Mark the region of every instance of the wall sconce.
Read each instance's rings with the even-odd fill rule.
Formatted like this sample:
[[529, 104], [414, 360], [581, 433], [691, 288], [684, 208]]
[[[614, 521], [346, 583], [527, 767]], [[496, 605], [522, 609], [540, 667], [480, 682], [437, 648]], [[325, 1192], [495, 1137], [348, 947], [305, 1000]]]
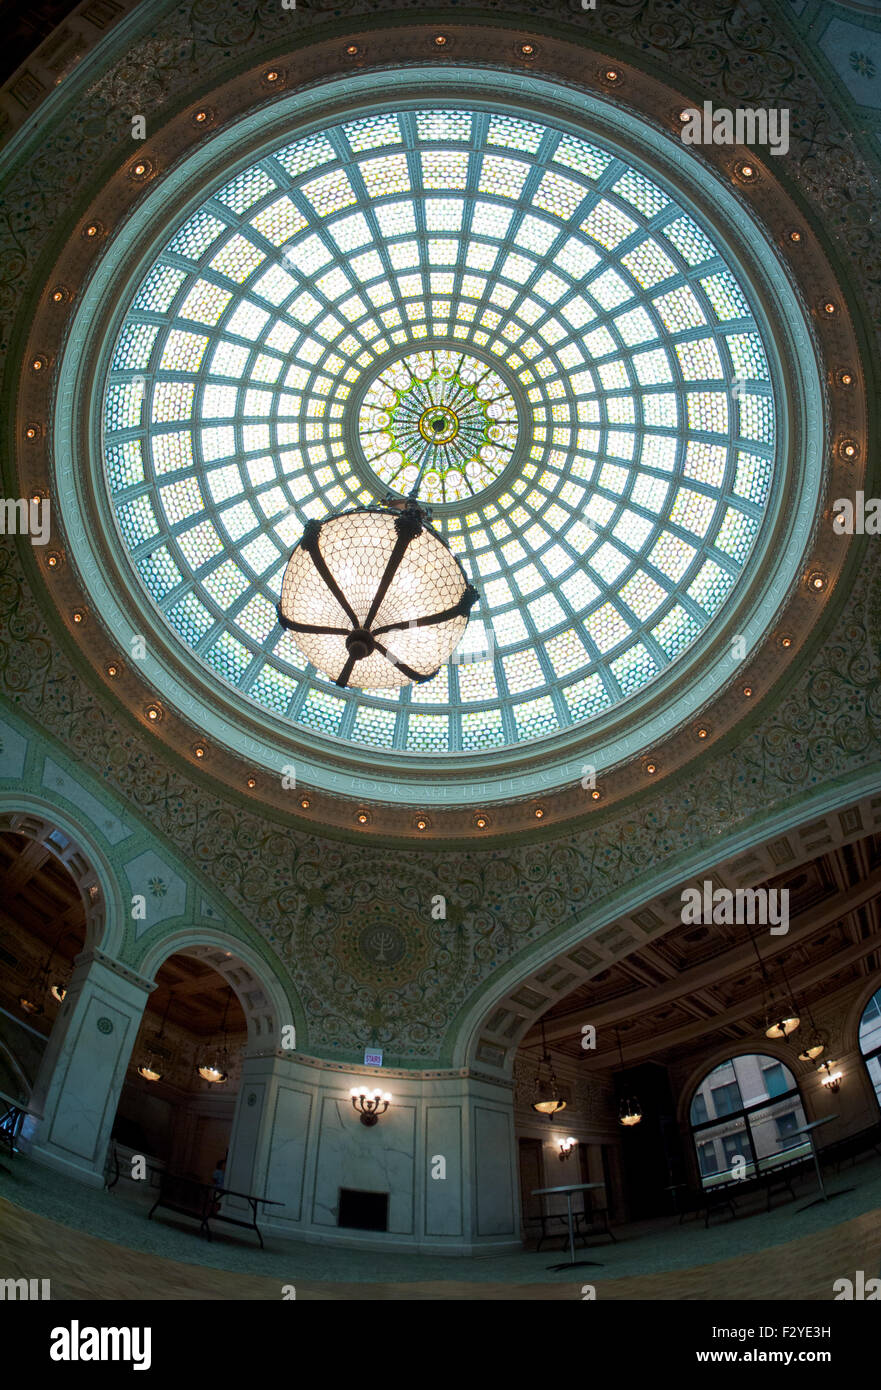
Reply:
[[560, 1148], [559, 1157], [560, 1161], [566, 1161], [574, 1151], [577, 1144], [577, 1140], [571, 1136], [560, 1141]]
[[833, 1094], [837, 1093], [840, 1089], [843, 1073], [835, 1062], [827, 1058], [818, 1066], [818, 1070], [821, 1074], [821, 1083]]
[[390, 1093], [386, 1092], [382, 1093], [377, 1089], [369, 1090], [364, 1086], [352, 1088], [350, 1092], [353, 1107], [360, 1116], [361, 1123], [367, 1126], [372, 1126], [376, 1124], [380, 1115], [384, 1114], [387, 1109], [392, 1098]]

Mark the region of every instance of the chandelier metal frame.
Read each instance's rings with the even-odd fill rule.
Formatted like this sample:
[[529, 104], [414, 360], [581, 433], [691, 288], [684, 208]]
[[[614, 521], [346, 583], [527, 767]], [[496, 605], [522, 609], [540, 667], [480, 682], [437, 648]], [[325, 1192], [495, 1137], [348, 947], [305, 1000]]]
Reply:
[[[452, 556], [462, 576], [463, 592], [457, 603], [432, 614], [373, 627], [378, 612], [409, 546], [426, 529], [448, 553], [452, 555], [443, 539], [429, 523], [430, 513], [412, 497], [405, 500], [386, 498], [383, 506], [351, 509], [308, 521], [290, 559], [301, 549], [308, 553], [317, 573], [350, 622], [350, 627], [308, 624], [293, 619], [283, 611], [284, 585], [277, 610], [280, 623], [292, 632], [343, 636], [348, 655], [335, 681], [336, 686], [346, 687], [357, 662], [378, 652], [415, 685], [433, 679], [440, 667], [421, 674], [396, 656], [380, 638], [391, 632], [439, 624], [461, 616], [467, 617], [479, 596], [457, 558]], [[330, 520], [363, 514], [393, 515], [396, 539], [365, 618], [360, 620], [326, 563], [320, 547], [321, 530]]]

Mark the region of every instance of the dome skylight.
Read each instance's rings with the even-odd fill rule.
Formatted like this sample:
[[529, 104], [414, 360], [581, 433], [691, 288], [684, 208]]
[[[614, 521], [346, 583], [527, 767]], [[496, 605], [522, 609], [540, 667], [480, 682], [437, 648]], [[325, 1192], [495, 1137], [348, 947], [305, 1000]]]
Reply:
[[[221, 187], [172, 237], [139, 286], [116, 339], [104, 400], [104, 470], [120, 533], [140, 581], [192, 658], [295, 727], [374, 747], [433, 753], [481, 751], [549, 736], [603, 713], [647, 685], [700, 636], [734, 589], [761, 524], [774, 473], [775, 407], [764, 345], [745, 291], [713, 241], [665, 189], [600, 146], [551, 125], [486, 111], [403, 109], [344, 122], [281, 147]], [[286, 562], [307, 521], [414, 488], [482, 598], [473, 612], [464, 651], [426, 685], [363, 694], [339, 689], [307, 664], [275, 613]]]

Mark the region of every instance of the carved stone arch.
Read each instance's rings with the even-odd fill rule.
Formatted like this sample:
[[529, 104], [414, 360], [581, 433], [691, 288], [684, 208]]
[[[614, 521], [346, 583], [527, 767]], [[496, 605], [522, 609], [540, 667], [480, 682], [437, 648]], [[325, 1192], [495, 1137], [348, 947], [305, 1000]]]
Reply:
[[176, 930], [153, 945], [137, 968], [143, 976], [153, 980], [164, 962], [172, 955], [180, 954], [196, 958], [219, 973], [234, 991], [247, 1020], [249, 1050], [270, 1053], [281, 1050], [282, 1027], [294, 1023], [294, 1013], [285, 987], [268, 964], [248, 945], [217, 927], [192, 926]]
[[99, 950], [115, 958], [121, 949], [125, 926], [125, 912], [122, 892], [116, 873], [92, 834], [66, 812], [58, 808], [46, 799], [30, 794], [0, 793], [0, 829], [22, 835], [44, 846], [70, 873], [81, 895], [85, 910], [85, 950]]

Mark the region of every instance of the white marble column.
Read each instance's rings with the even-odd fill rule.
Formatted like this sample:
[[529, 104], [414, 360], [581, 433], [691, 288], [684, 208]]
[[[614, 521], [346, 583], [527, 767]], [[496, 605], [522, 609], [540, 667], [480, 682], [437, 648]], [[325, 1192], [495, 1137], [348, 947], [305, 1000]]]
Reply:
[[102, 1186], [105, 1156], [125, 1074], [152, 983], [95, 948], [78, 955], [65, 999], [54, 1025], [32, 1093], [31, 1106], [40, 1117], [25, 1124], [21, 1141], [34, 1160], [68, 1173], [91, 1185]]
[[[283, 1055], [253, 1055], [245, 1057], [227, 1168], [228, 1187], [266, 1196], [284, 1205], [264, 1209], [259, 1220], [265, 1231], [298, 1239], [373, 1249], [398, 1249], [458, 1255], [479, 1251], [520, 1249], [520, 1240], [511, 1089], [469, 1076], [369, 1071]], [[382, 1232], [357, 1230], [339, 1225], [340, 1189], [388, 1194], [388, 1228]], [[371, 1127], [364, 1126], [350, 1104], [350, 1088], [362, 1084], [392, 1092], [391, 1108]]]

